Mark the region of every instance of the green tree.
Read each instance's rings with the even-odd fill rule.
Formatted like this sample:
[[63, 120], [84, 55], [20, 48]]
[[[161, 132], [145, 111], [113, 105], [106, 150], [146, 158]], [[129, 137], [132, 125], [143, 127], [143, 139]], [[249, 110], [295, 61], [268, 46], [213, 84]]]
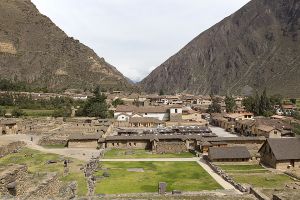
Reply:
[[280, 98], [274, 98], [271, 100], [272, 99], [267, 96], [266, 90], [264, 90], [264, 92], [260, 95], [256, 92], [255, 96], [253, 97], [248, 97], [243, 100], [243, 105], [247, 111], [252, 112], [256, 115], [270, 116], [274, 114], [275, 110], [274, 109], [274, 105], [279, 105], [276, 103], [281, 102]]
[[214, 97], [211, 105], [209, 105], [207, 112], [210, 113], [221, 113], [221, 106], [218, 102], [218, 99], [215, 98]]
[[165, 94], [163, 89], [160, 89], [159, 94], [161, 96], [163, 96]]
[[226, 112], [230, 113], [235, 111], [237, 106], [235, 100], [232, 96], [226, 96], [225, 98]]
[[18, 117], [16, 118], [23, 116], [27, 115], [26, 114], [24, 111], [17, 107], [15, 107], [12, 111], [11, 113], [13, 117]]
[[52, 114], [52, 116], [56, 118], [59, 117], [69, 117], [71, 116], [71, 112], [72, 112], [70, 107], [66, 107], [64, 108], [56, 109]]
[[124, 105], [125, 104], [123, 100], [119, 98], [118, 98], [114, 100], [113, 99], [112, 104], [115, 108], [116, 107], [119, 105]]
[[256, 115], [260, 115], [260, 97], [257, 91], [254, 98], [253, 109], [253, 111], [252, 112]]
[[271, 105], [280, 105], [278, 106], [282, 105], [283, 97], [283, 96], [279, 94], [274, 94], [276, 95], [273, 95], [270, 97], [270, 101]]
[[300, 112], [299, 111], [295, 111], [291, 113], [291, 116], [298, 120], [300, 120]]
[[247, 97], [242, 100], [242, 104], [245, 108], [247, 111], [252, 112], [253, 112], [254, 109], [253, 109], [255, 102], [255, 101], [254, 97], [250, 96], [248, 97]]
[[292, 104], [296, 104], [297, 100], [298, 99], [292, 98], [291, 97], [290, 101]]
[[83, 106], [83, 108], [78, 111], [77, 114], [77, 115], [81, 116], [98, 117], [103, 118], [107, 118], [109, 115], [108, 108], [109, 108], [106, 102], [106, 98], [108, 98], [103, 94], [102, 94], [99, 86], [93, 91], [94, 95], [94, 96], [88, 99]]
[[6, 110], [0, 107], [0, 117], [4, 117], [6, 113]]
[[266, 89], [265, 88], [260, 98], [259, 110], [259, 114], [265, 116], [269, 116], [273, 114], [273, 110], [272, 106], [270, 102], [270, 100], [267, 95]]

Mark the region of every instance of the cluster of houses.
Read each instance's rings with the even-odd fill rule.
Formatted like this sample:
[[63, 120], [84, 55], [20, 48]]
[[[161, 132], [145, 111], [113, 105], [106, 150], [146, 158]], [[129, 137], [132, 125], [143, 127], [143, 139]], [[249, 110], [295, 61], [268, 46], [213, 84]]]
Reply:
[[149, 128], [167, 126], [173, 126], [182, 125], [186, 126], [193, 125], [206, 125], [209, 123], [203, 119], [201, 113], [195, 111], [191, 109], [183, 109], [181, 105], [159, 106], [136, 106], [132, 105], [130, 106], [126, 105], [122, 105], [117, 107], [114, 113], [115, 123], [115, 127], [128, 127], [145, 128]]
[[279, 138], [287, 136], [294, 136], [290, 123], [282, 119], [275, 116], [270, 118], [264, 117], [255, 117], [250, 113], [242, 113], [230, 113], [232, 114], [224, 113], [218, 113], [212, 114], [211, 120], [211, 124], [219, 127], [223, 128], [229, 132], [236, 133], [243, 136], [263, 136], [267, 138]]

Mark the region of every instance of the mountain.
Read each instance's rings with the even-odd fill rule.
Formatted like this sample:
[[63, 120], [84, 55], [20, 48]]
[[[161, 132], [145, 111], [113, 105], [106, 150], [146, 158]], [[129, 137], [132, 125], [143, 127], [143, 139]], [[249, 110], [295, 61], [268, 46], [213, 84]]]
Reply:
[[105, 59], [98, 56], [93, 50], [71, 37], [69, 37], [48, 18], [40, 13], [33, 3], [29, 0], [0, 0], [0, 78], [12, 80], [16, 82], [25, 82], [30, 85], [36, 87], [45, 87], [53, 89], [76, 88], [85, 89], [99, 85], [103, 88], [110, 89], [128, 89], [132, 88], [132, 84], [114, 67], [105, 61]]
[[285, 96], [300, 96], [300, 34], [299, 30], [300, 0], [252, 0], [238, 11], [199, 35], [182, 49], [149, 74], [145, 79], [140, 82], [140, 86], [147, 92], [157, 92], [162, 89], [166, 92], [188, 92], [198, 94], [242, 94], [246, 91], [260, 91], [266, 88], [269, 94], [279, 93]]

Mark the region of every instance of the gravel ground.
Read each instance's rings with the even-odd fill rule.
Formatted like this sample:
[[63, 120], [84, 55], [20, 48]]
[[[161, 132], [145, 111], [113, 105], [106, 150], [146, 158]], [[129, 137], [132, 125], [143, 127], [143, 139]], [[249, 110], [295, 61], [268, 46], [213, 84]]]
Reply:
[[238, 135], [232, 134], [226, 131], [222, 128], [214, 126], [209, 126], [209, 127], [212, 131], [214, 133], [219, 137], [238, 137], [236, 136]]

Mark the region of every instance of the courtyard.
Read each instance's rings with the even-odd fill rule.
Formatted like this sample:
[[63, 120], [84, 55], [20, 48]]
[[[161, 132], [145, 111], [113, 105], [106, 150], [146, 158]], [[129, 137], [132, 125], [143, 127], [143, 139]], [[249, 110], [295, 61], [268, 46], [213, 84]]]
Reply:
[[177, 190], [184, 191], [201, 191], [206, 190], [210, 191], [212, 190], [223, 189], [202, 167], [195, 162], [102, 162], [102, 169], [97, 171], [95, 175], [97, 179], [95, 194], [139, 193], [152, 192], [157, 192], [158, 184], [160, 182], [167, 182], [167, 191]]

